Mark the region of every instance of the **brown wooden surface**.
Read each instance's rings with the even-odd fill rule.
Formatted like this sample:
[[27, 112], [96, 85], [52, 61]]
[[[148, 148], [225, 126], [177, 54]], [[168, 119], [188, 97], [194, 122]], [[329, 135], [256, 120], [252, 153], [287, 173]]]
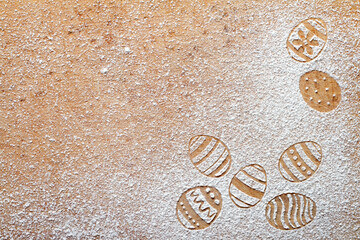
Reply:
[[[25, 239], [32, 237], [39, 239], [100, 239], [193, 238], [276, 237], [296, 236], [306, 239], [325, 237], [331, 239], [354, 239], [359, 233], [359, 105], [359, 57], [360, 5], [358, 1], [272, 1], [266, 4], [261, 1], [92, 1], [0, 1], [0, 225], [0, 236], [6, 239]], [[267, 224], [264, 213], [266, 202], [283, 192], [284, 186], [293, 187], [289, 191], [303, 192], [316, 187], [311, 197], [317, 204], [317, 215], [313, 222], [296, 233], [284, 233]], [[220, 190], [224, 197], [223, 211], [210, 228], [196, 233], [188, 233], [176, 219], [175, 207], [181, 193], [198, 185], [211, 185]], [[287, 185], [276, 168], [281, 152], [293, 143], [313, 139], [324, 143], [325, 161], [310, 182], [299, 185]], [[226, 143], [234, 157], [230, 172], [216, 183], [197, 172], [187, 155], [187, 145], [192, 136], [204, 134], [216, 136]], [[226, 194], [231, 179], [240, 168], [251, 163], [259, 163], [266, 169], [269, 179], [268, 188], [263, 201], [251, 212], [245, 212], [233, 205]], [[321, 17], [328, 25], [328, 43], [317, 59], [309, 63], [295, 62], [286, 51], [286, 39], [293, 28], [302, 21], [312, 17]], [[305, 73], [315, 69], [324, 71], [339, 82], [342, 96], [339, 107], [325, 114], [312, 110], [301, 98], [298, 79]], [[339, 176], [333, 178], [331, 165], [339, 170]], [[294, 99], [284, 99], [287, 92], [291, 92]]]

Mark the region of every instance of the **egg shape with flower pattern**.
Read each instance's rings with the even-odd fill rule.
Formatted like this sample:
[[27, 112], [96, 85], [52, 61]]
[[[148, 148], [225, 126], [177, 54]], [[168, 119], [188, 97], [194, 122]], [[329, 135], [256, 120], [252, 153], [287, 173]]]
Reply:
[[316, 18], [311, 18], [303, 21], [293, 28], [288, 37], [286, 44], [288, 52], [293, 59], [300, 62], [308, 62], [314, 60], [323, 50], [327, 42], [327, 28], [325, 23], [322, 19]]

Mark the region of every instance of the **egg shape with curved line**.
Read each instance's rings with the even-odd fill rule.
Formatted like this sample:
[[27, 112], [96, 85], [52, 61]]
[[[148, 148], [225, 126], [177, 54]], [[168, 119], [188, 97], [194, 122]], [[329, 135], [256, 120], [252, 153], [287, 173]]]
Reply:
[[228, 147], [219, 139], [211, 136], [203, 135], [197, 135], [199, 136], [192, 137], [189, 143], [189, 155], [192, 162], [196, 169], [201, 173], [209, 177], [219, 178], [225, 175], [229, 171], [231, 164], [232, 159]]
[[281, 230], [292, 230], [301, 228], [313, 221], [316, 215], [316, 205], [314, 201], [308, 197], [304, 195], [296, 193], [285, 193], [277, 196], [268, 202], [265, 213], [267, 221], [274, 227]]
[[244, 167], [233, 177], [229, 186], [229, 194], [230, 198], [235, 205], [240, 208], [249, 208], [254, 206], [260, 202], [264, 195], [266, 190], [267, 184], [267, 178], [265, 170], [263, 167], [257, 164], [253, 164]]

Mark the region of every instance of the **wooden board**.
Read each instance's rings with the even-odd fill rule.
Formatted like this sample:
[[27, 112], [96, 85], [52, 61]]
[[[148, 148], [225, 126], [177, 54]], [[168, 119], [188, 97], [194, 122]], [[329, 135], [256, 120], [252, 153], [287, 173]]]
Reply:
[[[359, 1], [227, 1], [204, 0], [194, 1], [29, 1], [0, 1], [0, 235], [2, 239], [270, 239], [357, 239], [360, 235], [359, 153], [360, 105], [359, 75], [360, 67], [360, 5]], [[320, 72], [330, 77], [332, 94], [339, 94], [339, 99], [327, 96], [326, 86], [303, 85], [302, 77]], [[279, 162], [286, 150], [293, 145], [298, 158], [279, 168]], [[301, 142], [315, 142], [322, 148], [321, 160], [314, 150], [295, 149]], [[222, 207], [216, 207], [210, 193], [195, 193], [195, 189], [214, 189]], [[305, 181], [288, 181], [284, 174], [301, 174], [306, 162]], [[296, 209], [312, 208], [310, 219], [296, 218]], [[233, 196], [253, 207], [240, 208], [229, 195]], [[197, 215], [188, 220], [180, 202]], [[259, 166], [266, 179], [246, 166]], [[310, 171], [311, 159], [322, 162]], [[195, 136], [209, 136], [207, 143], [199, 138], [193, 141]], [[179, 200], [187, 197], [186, 192], [192, 196], [185, 203]], [[200, 221], [199, 230], [190, 230], [195, 224]], [[310, 102], [322, 100], [321, 107]], [[214, 178], [211, 174], [225, 170]], [[256, 187], [256, 182], [262, 182], [260, 190]], [[208, 210], [211, 217], [203, 215]]]

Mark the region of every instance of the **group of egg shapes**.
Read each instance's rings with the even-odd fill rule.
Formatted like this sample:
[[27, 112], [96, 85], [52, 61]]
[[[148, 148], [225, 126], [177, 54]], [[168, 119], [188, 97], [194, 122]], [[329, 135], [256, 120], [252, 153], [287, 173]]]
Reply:
[[[197, 230], [204, 229], [210, 226], [219, 215], [222, 208], [222, 198], [220, 193], [216, 188], [208, 186], [198, 186], [187, 190], [181, 195], [177, 203], [176, 209], [177, 217], [181, 224], [186, 228], [192, 230]], [[283, 230], [291, 230], [300, 228], [308, 224], [315, 218], [316, 212], [316, 203], [308, 197], [304, 195], [296, 193], [284, 193], [270, 200], [267, 205], [265, 215], [268, 221], [273, 227]], [[220, 139], [211, 136], [203, 135], [192, 137], [189, 143], [189, 155], [192, 163], [199, 172], [209, 177], [219, 178], [225, 175], [229, 171], [232, 161], [229, 149]], [[320, 144], [310, 141], [293, 144], [284, 151], [279, 160], [279, 170], [282, 176], [287, 180], [291, 182], [301, 182], [307, 180], [316, 172], [320, 165], [322, 157], [322, 152]], [[257, 164], [251, 164], [240, 169], [233, 177], [229, 185], [229, 194], [230, 198], [235, 205], [240, 208], [251, 208], [258, 204], [262, 199], [265, 193], [267, 185], [267, 178], [265, 169], [261, 166]]]
[[[322, 19], [316, 18], [311, 18], [301, 22], [290, 33], [286, 43], [287, 49], [291, 57], [298, 62], [309, 62], [318, 57], [325, 47], [327, 42], [327, 28], [325, 23]], [[326, 73], [320, 71], [314, 70], [304, 74], [301, 78], [299, 86], [301, 94], [305, 102], [312, 108], [321, 112], [328, 112], [334, 109], [339, 105], [341, 98], [341, 90], [339, 85], [336, 80]]]
[[[186, 228], [193, 230], [205, 229], [211, 225], [219, 215], [222, 207], [222, 198], [220, 193], [216, 188], [208, 186], [199, 186], [190, 189], [183, 193], [177, 203], [176, 211], [178, 220]], [[271, 226], [281, 230], [291, 230], [300, 228], [308, 224], [316, 217], [316, 203], [305, 195], [294, 193], [285, 193], [275, 197], [269, 201], [266, 207], [265, 216]], [[218, 178], [223, 176], [229, 171], [231, 164], [231, 158], [230, 151], [222, 141], [212, 136], [201, 135], [191, 138], [189, 145], [189, 153], [191, 161], [198, 171], [206, 176]], [[283, 178], [291, 182], [301, 182], [307, 180], [316, 172], [320, 165], [322, 157], [322, 151], [320, 145], [311, 141], [295, 143], [284, 151], [279, 160], [279, 170]], [[323, 50], [327, 41], [327, 27], [323, 20], [316, 18], [311, 18], [301, 22], [290, 33], [286, 43], [290, 56], [298, 62], [309, 62], [316, 58]], [[259, 203], [265, 194], [267, 183], [266, 169], [256, 163], [241, 168], [233, 177], [229, 185], [229, 197], [238, 208], [250, 208]], [[303, 75], [300, 79], [300, 91], [305, 102], [314, 109], [321, 112], [327, 112], [336, 108], [341, 100], [341, 90], [335, 79], [323, 72], [315, 70]]]

